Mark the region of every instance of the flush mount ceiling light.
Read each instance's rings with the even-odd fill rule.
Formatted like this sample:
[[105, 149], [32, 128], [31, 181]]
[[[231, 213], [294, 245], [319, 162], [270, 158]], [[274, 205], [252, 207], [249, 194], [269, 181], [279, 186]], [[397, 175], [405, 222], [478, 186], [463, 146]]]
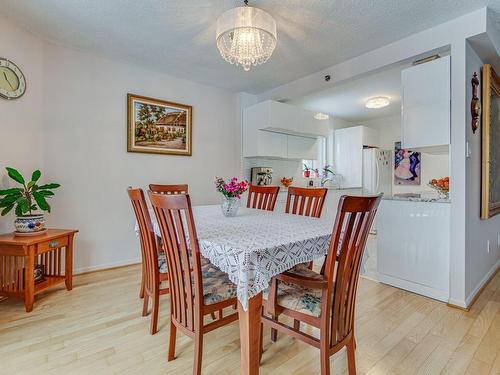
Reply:
[[216, 35], [216, 40], [217, 46], [222, 57], [231, 64], [241, 65], [245, 71], [249, 71], [252, 65], [254, 66], [265, 63], [271, 56], [276, 46], [277, 41], [276, 24], [275, 20], [266, 12], [260, 9], [248, 6], [248, 0], [244, 0], [244, 6], [231, 9], [223, 13], [217, 20]]
[[322, 113], [319, 112], [314, 115], [314, 118], [318, 120], [327, 120], [329, 119], [329, 115]]
[[374, 109], [379, 109], [388, 106], [390, 103], [390, 98], [385, 96], [380, 96], [378, 97], [373, 97], [367, 100], [365, 104], [366, 109], [367, 108]]

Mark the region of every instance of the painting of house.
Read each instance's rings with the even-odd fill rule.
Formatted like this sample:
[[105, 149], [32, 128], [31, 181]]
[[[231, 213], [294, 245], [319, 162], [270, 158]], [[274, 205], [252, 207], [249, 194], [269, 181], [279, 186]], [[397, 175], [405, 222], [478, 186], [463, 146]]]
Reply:
[[192, 108], [191, 106], [128, 94], [128, 152], [156, 153], [191, 156], [191, 146]]

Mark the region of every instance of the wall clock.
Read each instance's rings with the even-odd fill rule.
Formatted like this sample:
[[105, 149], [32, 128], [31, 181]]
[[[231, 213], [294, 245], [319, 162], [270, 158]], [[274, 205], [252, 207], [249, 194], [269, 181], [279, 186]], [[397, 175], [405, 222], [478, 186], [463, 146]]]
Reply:
[[472, 120], [471, 125], [473, 133], [474, 134], [478, 128], [481, 114], [481, 103], [478, 97], [477, 89], [480, 82], [479, 81], [478, 76], [475, 71], [471, 80], [472, 89], [471, 112]]
[[20, 97], [25, 93], [26, 89], [26, 83], [25, 76], [16, 64], [9, 60], [4, 58], [0, 58], [0, 97], [8, 100], [12, 99], [16, 99]]

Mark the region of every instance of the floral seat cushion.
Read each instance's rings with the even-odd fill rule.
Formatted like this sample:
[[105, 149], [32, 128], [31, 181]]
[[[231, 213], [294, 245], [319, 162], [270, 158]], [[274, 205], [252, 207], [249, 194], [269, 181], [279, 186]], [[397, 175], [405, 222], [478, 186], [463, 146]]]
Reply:
[[[164, 252], [160, 252], [158, 255], [158, 264], [159, 272], [162, 273], [168, 273], [167, 265], [166, 256]], [[202, 267], [205, 265], [209, 263], [209, 261], [205, 258], [201, 256], [201, 263]], [[191, 252], [189, 252], [190, 262], [191, 260]]]
[[213, 304], [237, 297], [237, 292], [236, 285], [231, 282], [228, 277], [227, 274], [221, 271], [208, 261], [202, 267], [202, 273], [203, 289], [204, 301], [206, 305]]
[[[294, 284], [278, 281], [277, 304], [291, 310], [317, 317], [319, 317], [321, 313], [321, 307], [322, 289], [317, 289], [307, 288]], [[323, 276], [311, 270], [305, 264], [301, 264], [294, 267], [290, 272], [304, 276], [320, 280], [323, 279]], [[265, 290], [264, 294], [264, 298], [267, 302], [269, 292]]]

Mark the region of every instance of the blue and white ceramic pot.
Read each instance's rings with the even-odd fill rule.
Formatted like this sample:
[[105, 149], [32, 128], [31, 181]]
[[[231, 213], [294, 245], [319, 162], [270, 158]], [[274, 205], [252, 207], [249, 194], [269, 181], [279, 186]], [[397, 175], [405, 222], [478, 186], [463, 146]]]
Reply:
[[30, 233], [42, 231], [46, 228], [46, 223], [43, 214], [38, 214], [32, 215], [19, 216], [15, 219], [14, 223], [16, 232], [21, 233]]

